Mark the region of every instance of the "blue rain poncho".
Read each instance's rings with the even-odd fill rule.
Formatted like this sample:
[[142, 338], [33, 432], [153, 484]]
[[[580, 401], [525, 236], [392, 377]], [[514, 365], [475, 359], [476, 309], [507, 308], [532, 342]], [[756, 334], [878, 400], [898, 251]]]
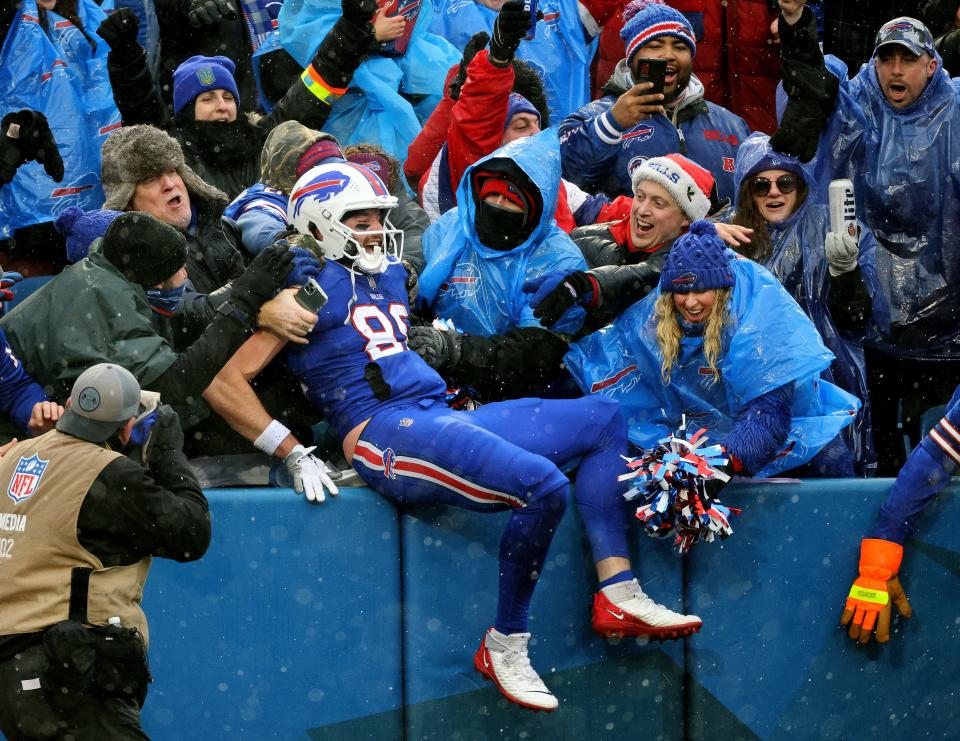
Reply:
[[[446, 212], [424, 232], [422, 241], [426, 266], [419, 280], [420, 295], [439, 317], [452, 320], [458, 331], [476, 335], [491, 336], [501, 334], [514, 327], [541, 327], [529, 303], [532, 295], [521, 290], [525, 281], [553, 271], [574, 272], [588, 267], [578, 247], [556, 224], [552, 204], [556, 203], [560, 179], [560, 153], [556, 130], [551, 128], [534, 136], [516, 140], [488, 155], [467, 169], [458, 187], [458, 206]], [[508, 158], [514, 161], [539, 189], [543, 204], [539, 222], [526, 241], [509, 251], [491, 249], [480, 243], [474, 227], [476, 210], [471, 188], [473, 170], [493, 158]], [[575, 332], [583, 322], [584, 312], [580, 307], [568, 312], [553, 329], [558, 332]]]
[[[537, 25], [534, 39], [521, 41], [515, 56], [530, 65], [543, 82], [552, 121], [558, 122], [590, 101], [590, 66], [597, 42], [587, 43], [576, 0], [544, 0], [538, 5], [544, 17]], [[447, 39], [461, 51], [472, 36], [481, 31], [491, 34], [498, 12], [473, 0], [437, 0], [430, 31]]]
[[[882, 93], [872, 58], [851, 81], [842, 79], [837, 105], [821, 140], [820, 158], [827, 157], [834, 177], [847, 177], [854, 182], [858, 217], [873, 230], [876, 248], [861, 248], [861, 266], [874, 303], [869, 341], [894, 344], [887, 349], [896, 353], [913, 353], [925, 357], [960, 356], [960, 123], [960, 81], [949, 79], [937, 54], [938, 68], [920, 96], [910, 107], [898, 111], [888, 103]], [[836, 75], [837, 71], [827, 58], [829, 67]]]
[[[824, 377], [863, 400], [868, 399], [867, 377], [862, 346], [858, 340], [841, 335], [829, 311], [829, 296], [830, 280], [824, 246], [826, 235], [830, 228], [829, 209], [815, 187], [812, 167], [780, 153], [775, 154], [787, 170], [799, 169], [808, 187], [808, 195], [805, 201], [788, 219], [776, 224], [767, 224], [772, 250], [770, 257], [763, 264], [781, 283], [814, 323], [824, 343], [836, 358], [830, 367], [830, 374]], [[755, 133], [742, 143], [738, 151], [735, 169], [735, 192], [738, 196], [745, 176], [761, 159], [772, 153], [767, 134]], [[864, 456], [870, 457], [869, 444], [868, 413], [865, 405], [855, 422], [854, 451], [857, 460], [865, 461]], [[876, 245], [872, 233], [861, 224], [860, 249], [871, 255]]]
[[[15, 229], [54, 220], [68, 206], [77, 206], [84, 210], [99, 208], [104, 200], [100, 179], [100, 153], [102, 144], [110, 133], [121, 125], [120, 116], [115, 105], [106, 66], [108, 45], [94, 33], [107, 14], [92, 0], [77, 0], [77, 14], [88, 34], [98, 42], [96, 51], [72, 23], [51, 11], [47, 13], [50, 26], [49, 36], [42, 30], [35, 0], [26, 0], [13, 22], [0, 51], [0, 111], [4, 113], [25, 109], [40, 110], [46, 117], [64, 163], [65, 173], [62, 183], [54, 182], [37, 162], [29, 162], [19, 168], [13, 181], [0, 190], [0, 238], [9, 238]], [[112, 9], [113, 0], [105, 0], [104, 9]]]
[[[405, 159], [408, 146], [421, 130], [421, 122], [426, 119], [443, 96], [443, 85], [447, 70], [461, 59], [461, 53], [444, 39], [428, 32], [433, 12], [430, 0], [423, 0], [411, 39], [403, 57], [370, 55], [354, 73], [348, 92], [334, 103], [331, 113], [324, 126], [325, 131], [336, 136], [342, 146], [364, 142], [378, 144], [401, 162]], [[340, 0], [286, 0], [279, 16], [280, 43], [304, 68], [310, 63], [321, 42], [342, 14]], [[415, 107], [404, 95], [416, 97], [418, 101]]]
[[644, 450], [677, 429], [684, 414], [692, 425], [707, 427], [713, 439], [722, 440], [731, 429], [736, 416], [751, 400], [791, 382], [794, 386], [790, 431], [783, 449], [756, 475], [770, 476], [807, 462], [852, 421], [860, 405], [855, 397], [819, 377], [833, 359], [810, 320], [769, 271], [728, 251], [736, 281], [728, 303], [730, 320], [723, 331], [721, 351], [717, 364], [720, 377], [715, 384], [702, 348], [702, 336], [685, 336], [668, 386], [663, 383], [660, 370], [662, 355], [657, 341], [654, 305], [661, 292], [653, 291], [617, 318], [612, 324], [572, 345], [564, 360], [568, 369], [584, 393], [599, 393], [618, 400], [628, 424], [630, 441]]

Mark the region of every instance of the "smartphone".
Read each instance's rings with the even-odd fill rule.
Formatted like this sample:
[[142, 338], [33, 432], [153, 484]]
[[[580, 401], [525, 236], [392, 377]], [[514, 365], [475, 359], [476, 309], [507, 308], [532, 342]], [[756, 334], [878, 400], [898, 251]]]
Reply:
[[327, 303], [328, 297], [315, 279], [311, 278], [302, 286], [301, 286], [295, 295], [295, 299], [301, 306], [310, 311], [317, 312]]
[[633, 78], [636, 85], [645, 82], [654, 82], [653, 88], [646, 91], [645, 94], [663, 94], [665, 85], [665, 80], [667, 64], [667, 60], [658, 58], [648, 58], [640, 57], [637, 61], [636, 73]]
[[530, 25], [524, 39], [529, 41], [535, 39], [535, 32], [538, 15], [538, 0], [524, 0], [523, 5], [523, 9], [529, 13], [530, 17]]

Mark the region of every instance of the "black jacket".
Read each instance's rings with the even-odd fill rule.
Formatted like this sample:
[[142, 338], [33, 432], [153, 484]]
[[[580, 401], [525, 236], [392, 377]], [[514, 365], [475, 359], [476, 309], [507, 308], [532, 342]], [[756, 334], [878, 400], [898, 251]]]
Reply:
[[[178, 450], [167, 449], [161, 464], [152, 465], [148, 470], [126, 457], [117, 458], [105, 467], [94, 481], [80, 509], [77, 525], [79, 543], [107, 567], [133, 564], [147, 556], [168, 558], [183, 562], [197, 560], [207, 551], [211, 537], [211, 524], [207, 501], [182, 452]], [[18, 651], [38, 641], [41, 634], [0, 636], [0, 661], [4, 661]]]
[[187, 269], [189, 278], [194, 288], [201, 293], [211, 293], [241, 274], [246, 267], [240, 250], [241, 240], [239, 229], [231, 220], [223, 218], [224, 205], [219, 202], [207, 202], [195, 198], [190, 202], [196, 211], [196, 224], [186, 232], [187, 250]]

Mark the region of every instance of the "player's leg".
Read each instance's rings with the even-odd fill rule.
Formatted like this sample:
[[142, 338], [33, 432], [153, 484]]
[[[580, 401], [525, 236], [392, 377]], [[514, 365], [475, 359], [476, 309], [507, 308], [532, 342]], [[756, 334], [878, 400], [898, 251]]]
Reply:
[[500, 568], [497, 617], [475, 658], [477, 669], [496, 682], [500, 690], [511, 700], [527, 707], [552, 711], [558, 703], [530, 665], [527, 655], [529, 605], [553, 535], [565, 509], [568, 484], [565, 476], [548, 460], [518, 447], [477, 426], [440, 404], [427, 409], [417, 406], [377, 414], [364, 430], [353, 453], [357, 473], [372, 487], [391, 500], [410, 505], [442, 503], [480, 511], [498, 511], [508, 508], [513, 509], [500, 542], [499, 562]]
[[625, 470], [622, 456], [627, 453], [627, 428], [617, 402], [600, 396], [587, 396], [582, 398], [557, 400], [523, 399], [487, 405], [466, 414], [486, 428], [518, 446], [549, 459], [561, 467], [579, 459], [575, 483], [575, 498], [590, 544], [598, 576], [599, 588], [594, 601], [593, 625], [597, 631], [605, 634], [644, 635], [659, 638], [674, 638], [689, 635], [699, 630], [702, 624], [697, 616], [677, 613], [655, 602], [643, 593], [631, 569], [626, 538], [626, 505], [622, 497], [623, 486], [616, 479]]

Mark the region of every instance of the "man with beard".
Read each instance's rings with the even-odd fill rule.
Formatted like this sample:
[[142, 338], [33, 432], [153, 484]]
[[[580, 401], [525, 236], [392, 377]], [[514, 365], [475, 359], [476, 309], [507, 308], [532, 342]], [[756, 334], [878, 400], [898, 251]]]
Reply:
[[[734, 161], [739, 143], [750, 133], [745, 121], [729, 111], [705, 100], [703, 84], [691, 73], [697, 42], [687, 17], [668, 6], [648, 0], [633, 0], [624, 11], [625, 24], [621, 34], [626, 43], [626, 56], [619, 64], [604, 89], [604, 97], [592, 102], [564, 120], [560, 127], [563, 176], [583, 188], [602, 191], [611, 197], [632, 194], [630, 173], [646, 159], [679, 152], [713, 174], [721, 198], [732, 198]], [[640, 59], [665, 59], [667, 63], [663, 93], [652, 93], [653, 82], [636, 82]]]

